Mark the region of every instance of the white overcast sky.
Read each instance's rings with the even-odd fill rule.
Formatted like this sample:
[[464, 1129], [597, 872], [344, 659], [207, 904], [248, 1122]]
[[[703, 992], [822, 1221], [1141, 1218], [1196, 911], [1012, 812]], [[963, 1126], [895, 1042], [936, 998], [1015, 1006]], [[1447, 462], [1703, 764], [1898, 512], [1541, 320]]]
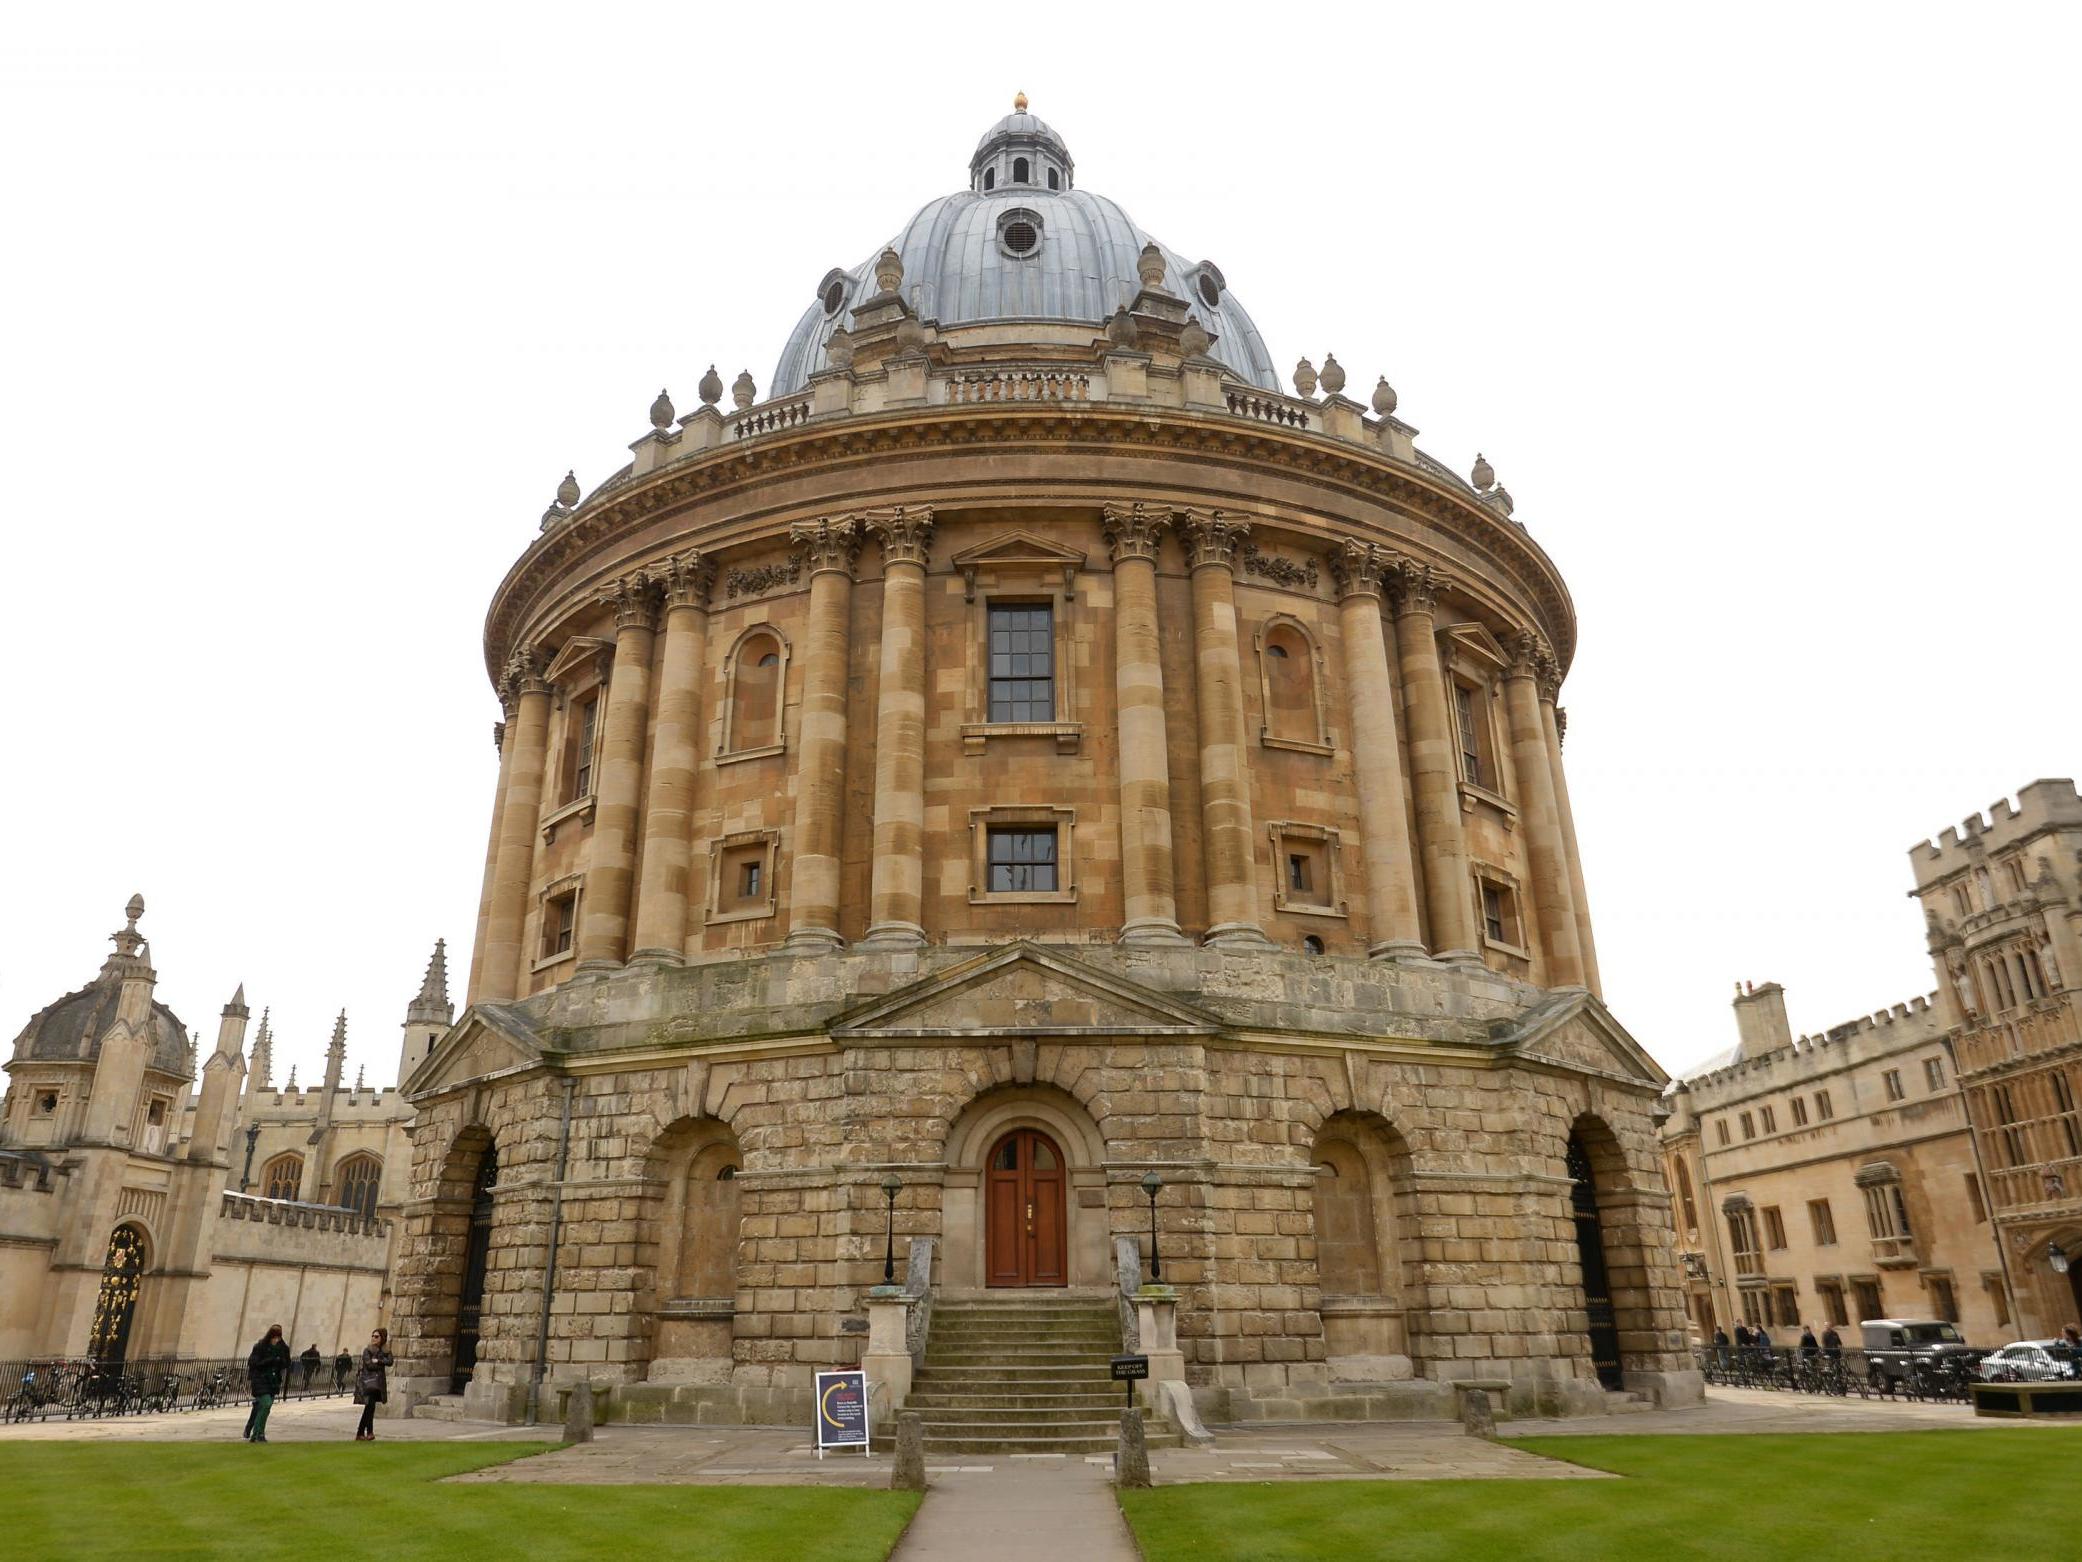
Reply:
[[1784, 981], [1796, 1030], [1814, 1030], [1930, 988], [1906, 849], [2029, 780], [2082, 770], [2076, 679], [2078, 332], [2074, 6], [1361, 7], [258, 6], [14, 6], [0, 27], [0, 428], [6, 451], [5, 600], [15, 701], [0, 778], [10, 841], [0, 905], [0, 1039], [97, 970], [128, 894], [142, 890], [163, 997], [207, 1042], [235, 984], [276, 1016], [279, 1067], [313, 1079], [338, 1010], [372, 1083], [394, 1079], [399, 1024], [435, 937], [448, 937], [461, 998], [496, 767], [480, 634], [487, 599], [570, 465], [589, 487], [622, 463], [661, 384], [686, 408], [708, 363], [767, 382], [786, 333], [826, 268], [864, 260], [925, 200], [962, 185], [972, 145], [1020, 88], [1070, 142], [1079, 177], [1182, 253], [1219, 263], [1282, 366], [1335, 351], [1360, 396], [1386, 371], [1424, 447], [1462, 472], [1484, 450], [1572, 587], [1581, 622], [1567, 755], [1609, 1002], [1673, 1069], [1732, 1043], [1731, 982]]

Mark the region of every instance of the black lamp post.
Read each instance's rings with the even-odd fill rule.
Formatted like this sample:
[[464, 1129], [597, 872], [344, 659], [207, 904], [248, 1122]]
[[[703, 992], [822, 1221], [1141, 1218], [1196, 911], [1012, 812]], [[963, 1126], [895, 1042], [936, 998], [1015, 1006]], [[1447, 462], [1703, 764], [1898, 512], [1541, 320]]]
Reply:
[[881, 1187], [886, 1196], [888, 1211], [888, 1221], [883, 1282], [885, 1286], [894, 1285], [893, 1217], [895, 1201], [902, 1185], [901, 1181], [892, 1170], [882, 1181]]
[[239, 1191], [243, 1194], [248, 1190], [251, 1181], [252, 1165], [260, 1129], [257, 1123], [248, 1126], [245, 1132], [246, 1150]]
[[1158, 1243], [1156, 1201], [1163, 1179], [1152, 1169], [1141, 1180], [1141, 1186], [1149, 1201], [1151, 1226], [1150, 1265], [1150, 1278], [1153, 1283], [1161, 1281], [1161, 1264]]

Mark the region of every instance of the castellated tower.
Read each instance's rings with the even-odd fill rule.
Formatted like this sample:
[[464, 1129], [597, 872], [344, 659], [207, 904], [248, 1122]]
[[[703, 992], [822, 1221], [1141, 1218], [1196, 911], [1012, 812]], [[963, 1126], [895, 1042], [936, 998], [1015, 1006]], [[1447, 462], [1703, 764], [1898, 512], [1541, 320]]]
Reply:
[[1140, 1329], [1151, 1409], [1182, 1418], [1455, 1416], [1462, 1381], [1498, 1383], [1512, 1413], [1603, 1411], [1611, 1394], [1697, 1399], [1654, 1128], [1664, 1075], [1606, 1006], [1563, 757], [1560, 694], [1578, 639], [1568, 587], [1484, 458], [1465, 477], [1418, 448], [1386, 378], [1355, 399], [1333, 354], [1282, 373], [1228, 276], [1202, 251], [1167, 247], [1081, 179], [1065, 138], [1020, 102], [976, 143], [961, 182], [854, 257], [779, 257], [811, 281], [763, 399], [751, 373], [700, 372], [691, 411], [658, 394], [622, 465], [589, 493], [569, 471], [525, 528], [485, 620], [484, 664], [502, 708], [466, 1010], [452, 1032], [433, 973], [405, 1028], [414, 1127], [391, 1403], [457, 1395], [470, 1413], [522, 1419], [562, 1385], [590, 1380], [611, 1418], [806, 1421], [818, 1368], [864, 1362], [887, 1404], [910, 1392], [904, 1325], [883, 1314], [884, 1253], [912, 1251], [949, 1335], [964, 1308], [1089, 1305], [1102, 1334], [1121, 1283], [1161, 1270]]

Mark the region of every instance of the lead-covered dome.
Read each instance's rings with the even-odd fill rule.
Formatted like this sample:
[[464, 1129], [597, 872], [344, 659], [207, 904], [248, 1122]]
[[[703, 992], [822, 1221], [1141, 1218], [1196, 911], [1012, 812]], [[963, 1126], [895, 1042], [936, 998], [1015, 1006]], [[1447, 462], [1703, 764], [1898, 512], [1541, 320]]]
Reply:
[[[64, 1062], [91, 1062], [100, 1056], [100, 1042], [116, 1019], [123, 981], [120, 969], [105, 969], [93, 983], [59, 999], [34, 1015], [14, 1041], [13, 1061]], [[148, 1068], [186, 1077], [188, 1036], [180, 1020], [166, 1004], [153, 1001], [148, 1022], [152, 1044]]]
[[[1240, 378], [1276, 392], [1281, 384], [1256, 326], [1212, 261], [1192, 261], [1141, 230], [1115, 201], [1074, 187], [1074, 163], [1061, 136], [1042, 119], [1024, 111], [1023, 97], [1017, 109], [985, 132], [970, 163], [971, 188], [928, 202], [888, 244], [903, 263], [902, 296], [918, 316], [946, 327], [1020, 320], [1101, 324], [1139, 292], [1138, 259], [1145, 245], [1155, 242], [1166, 263], [1165, 288], [1181, 297], [1214, 340], [1208, 354]], [[815, 299], [796, 324], [777, 364], [770, 394], [789, 395], [827, 365], [824, 343], [856, 304], [875, 293], [873, 272], [878, 250], [849, 271], [833, 269], [818, 283]]]

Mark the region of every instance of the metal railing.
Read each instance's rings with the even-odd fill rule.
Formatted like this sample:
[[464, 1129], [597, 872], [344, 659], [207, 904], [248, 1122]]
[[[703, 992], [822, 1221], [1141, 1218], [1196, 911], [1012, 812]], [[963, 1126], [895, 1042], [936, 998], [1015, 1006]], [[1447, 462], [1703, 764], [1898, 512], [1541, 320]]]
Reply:
[[1714, 1346], [1694, 1347], [1694, 1357], [1708, 1385], [1868, 1398], [1964, 1403], [1970, 1401], [1970, 1385], [1977, 1380], [1976, 1361], [1968, 1357], [1953, 1357], [1943, 1360], [1913, 1359], [1893, 1372], [1872, 1361], [1862, 1349], [1847, 1348], [1838, 1353], [1803, 1353], [1797, 1348], [1729, 1345], [1725, 1350]]
[[[245, 1404], [251, 1397], [245, 1357], [209, 1360], [137, 1360], [112, 1365], [83, 1360], [37, 1360], [0, 1362], [0, 1422], [88, 1418], [130, 1414], [167, 1413]], [[292, 1360], [279, 1399], [324, 1398], [351, 1394], [356, 1363], [327, 1357], [307, 1372], [304, 1362]]]

